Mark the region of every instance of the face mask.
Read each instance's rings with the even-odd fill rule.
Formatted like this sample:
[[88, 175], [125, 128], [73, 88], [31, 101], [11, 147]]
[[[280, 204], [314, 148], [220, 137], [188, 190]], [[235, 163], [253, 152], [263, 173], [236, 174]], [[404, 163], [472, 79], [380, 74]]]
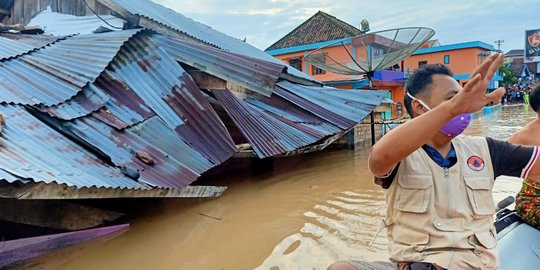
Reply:
[[[461, 114], [455, 117], [445, 124], [439, 131], [444, 134], [451, 137], [455, 137], [461, 134], [468, 126], [471, 121], [471, 114], [467, 113], [465, 114]], [[414, 97], [410, 94], [407, 92], [406, 94], [412, 99], [417, 101], [430, 111], [431, 109], [426, 103], [421, 100]]]

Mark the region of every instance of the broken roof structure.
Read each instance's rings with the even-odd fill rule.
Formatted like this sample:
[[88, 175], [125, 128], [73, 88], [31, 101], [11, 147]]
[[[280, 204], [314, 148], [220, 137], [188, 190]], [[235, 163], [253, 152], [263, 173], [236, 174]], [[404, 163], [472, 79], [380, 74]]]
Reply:
[[[45, 32], [62, 33], [63, 36], [47, 36], [0, 34], [0, 73], [0, 111], [5, 120], [1, 136], [0, 157], [0, 197], [31, 199], [136, 197], [202, 197], [217, 196], [224, 191], [225, 187], [197, 186], [191, 185], [199, 176], [238, 154], [238, 145], [249, 143], [251, 156], [260, 158], [301, 153], [321, 149], [351, 129], [371, 112], [388, 94], [384, 91], [338, 90], [324, 87], [315, 80], [288, 67], [276, 59], [244, 42], [221, 33], [150, 1], [96, 0], [94, 4], [108, 7], [118, 18], [107, 18], [116, 22], [123, 21], [132, 25], [131, 29], [104, 32], [101, 22], [96, 25], [101, 33], [78, 33], [72, 30], [78, 19], [94, 23], [86, 17], [70, 17], [69, 29], [54, 29], [62, 24], [43, 25]], [[53, 17], [55, 12], [48, 7], [44, 12]]]

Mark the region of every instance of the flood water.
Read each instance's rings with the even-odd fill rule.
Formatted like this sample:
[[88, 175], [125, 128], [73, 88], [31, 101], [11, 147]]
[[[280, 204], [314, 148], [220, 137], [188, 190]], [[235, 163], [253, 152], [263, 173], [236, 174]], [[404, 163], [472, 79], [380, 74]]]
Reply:
[[[374, 184], [366, 165], [367, 151], [332, 150], [295, 158], [284, 159], [276, 162], [274, 171], [255, 175], [233, 175], [221, 180], [230, 187], [220, 198], [199, 200], [132, 200], [131, 210], [126, 213], [132, 229], [113, 239], [104, 239], [62, 250], [44, 257], [32, 263], [34, 269], [202, 269], [206, 270], [271, 269], [325, 269], [333, 261], [350, 259], [374, 261], [387, 259], [385, 230], [380, 233], [373, 246], [368, 247], [385, 212], [384, 192]], [[467, 134], [489, 136], [504, 140], [536, 115], [525, 106], [508, 106], [486, 111], [475, 116], [474, 123], [467, 129]], [[496, 181], [494, 193], [497, 200], [516, 193], [520, 186], [520, 179], [501, 178]]]

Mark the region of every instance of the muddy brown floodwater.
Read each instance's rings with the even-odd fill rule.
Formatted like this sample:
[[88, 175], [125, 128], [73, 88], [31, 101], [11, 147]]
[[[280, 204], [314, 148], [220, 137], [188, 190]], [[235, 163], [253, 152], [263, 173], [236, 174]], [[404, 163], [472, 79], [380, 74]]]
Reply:
[[[62, 250], [41, 258], [25, 267], [35, 269], [202, 269], [206, 270], [269, 269], [325, 269], [333, 261], [346, 259], [373, 260], [385, 260], [387, 256], [385, 230], [376, 240], [373, 246], [368, 247], [385, 212], [384, 192], [374, 184], [366, 165], [367, 151], [335, 150], [277, 161], [273, 171], [252, 176], [245, 175], [227, 176], [222, 182], [230, 187], [220, 198], [204, 200], [130, 200], [131, 207], [127, 214], [132, 229], [113, 239], [102, 239]], [[473, 135], [485, 135], [504, 140], [536, 116], [525, 106], [497, 107], [476, 115], [473, 123], [466, 132]], [[520, 188], [520, 179], [498, 178], [494, 192], [496, 200], [515, 194]]]

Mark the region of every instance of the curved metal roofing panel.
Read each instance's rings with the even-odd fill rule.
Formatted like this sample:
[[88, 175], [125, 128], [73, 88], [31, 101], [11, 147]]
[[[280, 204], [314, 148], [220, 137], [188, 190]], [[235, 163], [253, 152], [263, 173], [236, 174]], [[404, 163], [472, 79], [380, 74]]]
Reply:
[[39, 110], [49, 113], [52, 116], [64, 120], [70, 120], [88, 115], [98, 110], [107, 104], [110, 99], [109, 97], [93, 84], [89, 84], [80, 92], [71, 99], [57, 105], [49, 107], [39, 107]]
[[310, 135], [284, 123], [265, 113], [261, 109], [239, 99], [230, 90], [211, 90], [217, 99], [222, 105], [242, 133], [251, 144], [255, 152], [260, 158], [264, 158], [286, 153], [307, 145], [317, 142], [319, 138]]
[[269, 97], [279, 77], [285, 68], [285, 64], [278, 64], [260, 60], [255, 58], [239, 55], [208, 46], [188, 42], [162, 35], [154, 35], [153, 38], [157, 44], [171, 55], [178, 61], [187, 64], [205, 72], [227, 81], [240, 85], [253, 91], [258, 92]]
[[145, 104], [155, 112], [170, 128], [175, 129], [180, 136], [196, 150], [217, 164], [229, 159], [237, 150], [232, 139], [218, 116], [193, 80], [179, 64], [163, 50], [158, 47], [148, 36], [140, 35], [127, 43], [116, 59], [111, 63], [111, 69], [117, 78], [122, 81], [143, 100]]
[[[89, 116], [60, 124], [61, 128], [69, 130], [76, 139], [94, 148], [110, 158], [115, 165], [139, 171], [140, 175], [138, 180], [153, 186], [168, 188], [182, 188], [196, 180], [201, 175], [196, 171], [203, 172], [214, 166], [212, 164], [189, 146], [157, 117], [152, 118], [135, 126], [119, 131], [93, 117]], [[145, 152], [153, 160], [153, 164], [148, 164], [139, 159], [135, 154], [140, 151]], [[172, 147], [165, 150], [159, 147]], [[153, 137], [157, 133], [161, 134], [157, 137]], [[167, 141], [160, 143], [156, 141]], [[181, 151], [176, 153], [173, 151]]]
[[89, 83], [93, 82], [113, 59], [126, 41], [141, 30], [139, 29], [73, 37], [54, 44], [41, 50], [8, 61], [0, 62], [0, 102], [30, 105], [42, 104], [46, 106], [56, 105], [73, 97]]
[[35, 49], [35, 47], [27, 44], [6, 38], [0, 37], [0, 61], [19, 56]]
[[6, 121], [2, 135], [2, 146], [0, 146], [0, 168], [14, 176], [39, 182], [64, 184], [78, 188], [85, 187], [124, 188], [146, 188], [147, 186], [124, 176], [118, 168], [111, 167], [96, 156], [90, 153], [81, 146], [71, 141], [36, 118], [21, 107], [9, 105], [0, 105], [0, 112], [5, 117]]
[[302, 131], [320, 139], [341, 132], [341, 129], [312, 114], [281, 98], [274, 94], [271, 98], [257, 98], [249, 97], [243, 100], [263, 110], [268, 114], [285, 123]]
[[374, 107], [380, 104], [388, 95], [388, 91], [382, 90], [344, 90], [327, 87], [312, 87], [299, 85], [284, 81], [279, 83], [279, 86], [285, 88], [296, 95], [328, 111], [345, 118], [351, 122], [357, 123], [361, 121], [372, 111]]

